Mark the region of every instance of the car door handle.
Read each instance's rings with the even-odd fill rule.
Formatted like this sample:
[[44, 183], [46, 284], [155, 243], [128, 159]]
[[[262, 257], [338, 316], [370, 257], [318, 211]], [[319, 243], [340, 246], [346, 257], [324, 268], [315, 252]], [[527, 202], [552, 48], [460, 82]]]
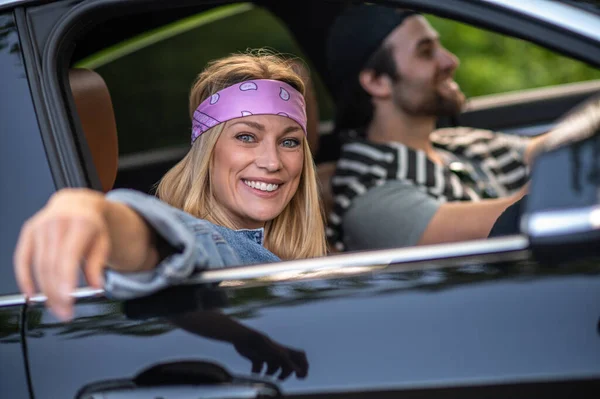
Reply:
[[130, 390], [122, 389], [118, 389], [102, 392], [91, 393], [80, 397], [80, 399], [183, 399], [247, 399], [270, 398], [280, 398], [279, 394], [265, 386], [257, 387], [248, 387], [231, 386], [226, 386], [213, 387], [197, 386], [183, 386], [153, 387], [137, 388]]
[[222, 367], [210, 362], [198, 361], [175, 361], [177, 362], [161, 363], [144, 370], [131, 379], [119, 379], [96, 382], [88, 385], [81, 389], [76, 397], [78, 399], [207, 399], [243, 399], [276, 398], [281, 397], [281, 393], [277, 385], [269, 381], [243, 377], [234, 377]]

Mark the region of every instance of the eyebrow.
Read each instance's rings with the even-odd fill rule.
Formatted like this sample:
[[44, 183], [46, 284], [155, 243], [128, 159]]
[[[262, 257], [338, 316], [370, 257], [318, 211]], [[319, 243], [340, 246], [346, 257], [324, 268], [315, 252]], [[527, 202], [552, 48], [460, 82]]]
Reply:
[[284, 134], [285, 134], [297, 131], [302, 130], [299, 126], [293, 125], [289, 126], [281, 133]]
[[418, 49], [427, 45], [432, 45], [440, 41], [438, 36], [435, 37], [426, 37], [421, 39], [417, 42], [416, 47]]
[[[238, 121], [231, 125], [233, 126], [239, 124], [244, 124], [248, 126], [256, 129], [263, 132], [266, 130], [264, 125], [261, 124], [256, 122], [248, 121]], [[291, 126], [286, 127], [281, 134], [286, 134], [297, 131], [302, 129], [300, 127], [295, 125], [291, 125]]]
[[250, 127], [252, 127], [256, 129], [261, 131], [265, 131], [265, 129], [264, 125], [261, 124], [256, 122], [246, 121], [239, 121], [232, 124], [232, 126], [234, 126], [238, 124], [244, 124]]

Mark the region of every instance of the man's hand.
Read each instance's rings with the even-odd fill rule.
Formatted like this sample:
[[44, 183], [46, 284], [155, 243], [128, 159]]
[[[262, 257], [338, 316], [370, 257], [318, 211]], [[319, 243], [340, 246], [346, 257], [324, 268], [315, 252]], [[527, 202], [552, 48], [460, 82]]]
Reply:
[[600, 131], [600, 95], [595, 95], [571, 111], [563, 118], [550, 131], [531, 140], [525, 155], [526, 163], [531, 164], [539, 154], [557, 149], [575, 142], [579, 142], [591, 137]]

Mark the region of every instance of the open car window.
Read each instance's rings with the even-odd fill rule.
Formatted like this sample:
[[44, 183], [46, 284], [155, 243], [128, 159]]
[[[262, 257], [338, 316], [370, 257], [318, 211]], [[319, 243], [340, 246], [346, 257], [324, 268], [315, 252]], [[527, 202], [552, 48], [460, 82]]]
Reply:
[[332, 104], [320, 78], [285, 25], [268, 10], [250, 3], [237, 3], [217, 7], [192, 15], [137, 35], [77, 61], [75, 67], [93, 69], [104, 78], [112, 97], [119, 134], [119, 150], [126, 164], [129, 155], [189, 146], [191, 126], [188, 110], [188, 95], [193, 81], [209, 61], [249, 49], [261, 48], [299, 59], [310, 71], [318, 98], [319, 114], [324, 120], [331, 119]]
[[[490, 129], [525, 136], [534, 136], [549, 130], [555, 121], [572, 107], [589, 95], [600, 90], [600, 70], [594, 66], [550, 50], [533, 43], [456, 21], [432, 15], [427, 15], [428, 20], [439, 33], [442, 44], [459, 58], [460, 64], [455, 74], [455, 78], [468, 100], [465, 112], [452, 122], [459, 125]], [[446, 126], [451, 123], [441, 118], [441, 125]]]
[[[114, 110], [118, 135], [119, 171], [114, 187], [128, 187], [151, 193], [155, 184], [169, 168], [182, 158], [189, 149], [191, 126], [188, 107], [188, 97], [190, 89], [196, 77], [210, 61], [232, 54], [260, 48], [296, 60], [310, 77], [311, 96], [317, 101], [309, 101], [309, 130], [316, 132], [309, 139], [318, 135], [321, 120], [326, 129], [332, 117], [332, 102], [320, 75], [309, 58], [304, 53], [286, 25], [269, 10], [251, 3], [236, 3], [214, 7], [200, 12], [194, 12], [163, 25], [139, 33], [73, 61], [73, 67], [91, 69], [103, 78], [110, 93]], [[84, 41], [94, 42], [97, 34], [93, 29]], [[143, 25], [143, 16], [134, 16], [135, 24]]]
[[468, 98], [541, 88], [600, 79], [600, 70], [590, 65], [541, 47], [532, 43], [448, 19], [432, 15], [427, 15], [428, 20], [439, 33], [442, 44], [459, 58], [461, 63], [456, 72], [456, 79]]
[[[313, 62], [299, 46], [292, 30], [271, 11], [251, 3], [236, 3], [216, 7], [200, 12], [192, 12], [180, 18], [133, 35], [124, 35], [123, 40], [113, 40], [115, 44], [74, 60], [71, 67], [92, 69], [104, 79], [110, 92], [115, 115], [119, 149], [119, 167], [115, 187], [125, 187], [151, 193], [159, 179], [189, 150], [190, 124], [188, 106], [188, 93], [194, 79], [209, 61], [236, 52], [242, 52], [249, 48], [263, 48], [301, 58], [310, 71], [315, 87], [321, 127], [321, 146], [316, 160], [335, 162], [340, 144], [330, 132], [335, 109], [329, 94], [325, 71], [314, 66], [323, 62]], [[458, 125], [525, 135], [536, 135], [549, 128], [565, 112], [583, 98], [600, 89], [600, 71], [596, 68], [528, 42], [430, 14], [424, 15], [439, 33], [443, 45], [460, 59], [461, 64], [456, 73], [456, 79], [474, 107], [456, 119], [445, 121], [446, 126]], [[326, 173], [322, 185], [330, 184]], [[94, 29], [86, 34], [93, 37]]]

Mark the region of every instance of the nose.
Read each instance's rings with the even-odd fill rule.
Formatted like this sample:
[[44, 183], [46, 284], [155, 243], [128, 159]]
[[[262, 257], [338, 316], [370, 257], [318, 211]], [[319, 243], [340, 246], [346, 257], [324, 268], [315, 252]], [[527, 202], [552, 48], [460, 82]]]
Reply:
[[448, 73], [453, 73], [458, 67], [460, 63], [458, 57], [448, 50], [442, 47], [441, 54], [440, 65], [442, 69]]
[[258, 148], [257, 147], [257, 152], [258, 152], [255, 163], [259, 168], [264, 169], [270, 173], [276, 172], [280, 170], [282, 166], [281, 160], [278, 147], [276, 143], [265, 143]]

